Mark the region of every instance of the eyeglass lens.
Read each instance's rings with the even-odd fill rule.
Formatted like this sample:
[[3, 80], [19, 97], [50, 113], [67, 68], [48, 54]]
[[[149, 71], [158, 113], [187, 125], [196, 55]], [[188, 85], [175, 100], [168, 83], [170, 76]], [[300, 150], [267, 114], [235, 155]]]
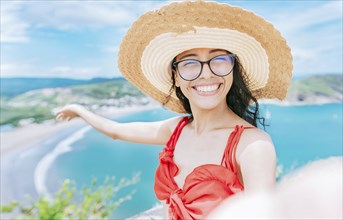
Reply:
[[211, 59], [207, 61], [201, 62], [202, 61], [192, 59], [180, 61], [175, 63], [178, 71], [180, 75], [184, 80], [188, 80], [189, 81], [194, 80], [199, 77], [202, 71], [203, 67], [203, 66], [206, 62], [209, 65], [210, 69], [213, 73], [214, 74], [218, 76], [225, 76], [229, 74], [232, 70], [234, 65], [234, 55], [232, 54], [224, 54], [226, 55], [221, 55], [214, 57]]

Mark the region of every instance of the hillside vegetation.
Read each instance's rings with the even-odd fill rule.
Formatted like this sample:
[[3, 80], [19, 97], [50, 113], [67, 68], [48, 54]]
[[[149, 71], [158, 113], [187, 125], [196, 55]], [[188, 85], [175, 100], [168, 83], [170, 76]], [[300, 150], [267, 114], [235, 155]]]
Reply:
[[[1, 109], [0, 125], [9, 124], [14, 126], [18, 126], [29, 123], [39, 123], [45, 120], [54, 118], [54, 111], [58, 108], [70, 103], [78, 103], [85, 106], [94, 111], [99, 111], [114, 107], [139, 106], [146, 105], [154, 101], [147, 97], [124, 79], [117, 79], [115, 80], [108, 80], [104, 82], [80, 85], [76, 85], [68, 87], [47, 88], [35, 90], [31, 90], [22, 94], [12, 97], [1, 96], [0, 102], [1, 104], [0, 111]], [[292, 81], [287, 97], [285, 101], [291, 104], [310, 104], [333, 103], [342, 103], [343, 85], [343, 75], [320, 75], [308, 77]], [[32, 83], [31, 80], [26, 83]], [[24, 82], [19, 83], [24, 84]]]
[[319, 104], [323, 103], [342, 102], [343, 86], [343, 75], [331, 74], [325, 75], [317, 75], [311, 76], [293, 81], [289, 89], [288, 94], [286, 100], [291, 103]]
[[148, 104], [152, 101], [136, 89], [124, 79], [119, 80], [112, 80], [105, 82], [67, 87], [49, 88], [29, 91], [12, 98], [1, 97], [1, 112], [0, 125], [9, 124], [16, 126], [29, 123], [39, 123], [45, 120], [54, 118], [54, 110], [67, 104], [76, 103], [83, 105], [94, 111], [103, 110], [112, 107], [139, 106]]

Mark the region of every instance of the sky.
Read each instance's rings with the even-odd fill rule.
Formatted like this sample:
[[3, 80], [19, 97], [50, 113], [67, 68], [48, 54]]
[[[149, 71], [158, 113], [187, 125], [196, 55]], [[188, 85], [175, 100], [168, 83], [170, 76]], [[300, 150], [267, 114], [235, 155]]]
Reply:
[[[95, 1], [47, 1], [12, 1], [1, 0], [1, 77], [56, 77], [86, 79], [98, 77], [112, 78], [121, 76], [117, 66], [117, 55], [121, 40], [130, 26], [139, 16], [145, 12], [156, 9], [171, 1], [103, 1], [99, 0]], [[255, 13], [273, 24], [287, 41], [291, 49], [293, 57], [293, 77], [299, 77], [312, 74], [342, 73], [342, 62], [343, 56], [342, 37], [343, 33], [342, 12], [343, 4], [341, 0], [318, 0], [314, 1], [308, 0], [264, 0], [249, 0], [241, 1], [236, 0], [232, 1], [220, 1], [234, 6], [238, 6]]]

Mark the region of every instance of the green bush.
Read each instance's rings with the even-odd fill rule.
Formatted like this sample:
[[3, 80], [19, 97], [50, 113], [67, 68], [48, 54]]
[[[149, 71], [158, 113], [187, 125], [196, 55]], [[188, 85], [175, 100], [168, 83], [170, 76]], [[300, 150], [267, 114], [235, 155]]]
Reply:
[[123, 188], [137, 183], [140, 178], [140, 173], [134, 175], [131, 179], [122, 179], [115, 185], [115, 177], [107, 177], [102, 185], [97, 186], [97, 181], [94, 177], [90, 187], [84, 187], [81, 193], [81, 198], [74, 198], [77, 193], [75, 183], [68, 179], [67, 178], [51, 202], [42, 195], [36, 202], [32, 198], [28, 198], [32, 201], [30, 205], [24, 205], [15, 201], [8, 205], [1, 206], [1, 213], [12, 213], [16, 208], [21, 213], [13, 219], [30, 219], [34, 220], [39, 219], [50, 220], [73, 219], [108, 219], [116, 208], [122, 203], [132, 198], [134, 191], [132, 191], [128, 194], [116, 200], [114, 199], [118, 191]]

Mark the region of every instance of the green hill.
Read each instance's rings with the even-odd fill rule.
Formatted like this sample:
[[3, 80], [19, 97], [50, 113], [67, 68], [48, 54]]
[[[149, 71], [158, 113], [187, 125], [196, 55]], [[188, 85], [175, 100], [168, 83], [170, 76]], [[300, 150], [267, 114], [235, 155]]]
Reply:
[[1, 104], [0, 108], [1, 112], [0, 119], [0, 125], [7, 124], [18, 126], [22, 119], [30, 119], [27, 121], [39, 123], [45, 120], [54, 118], [54, 110], [67, 104], [76, 103], [82, 104], [95, 111], [96, 111], [110, 107], [119, 107], [141, 105], [146, 105], [151, 101], [124, 79], [120, 78], [115, 80], [108, 80], [105, 82], [66, 87], [48, 88], [36, 90], [32, 90], [16, 96], [12, 98], [7, 98], [1, 97]]
[[342, 102], [343, 86], [343, 75], [333, 74], [329, 74], [325, 75], [314, 75], [299, 79], [293, 81], [290, 87], [287, 95], [286, 100], [291, 103], [299, 103], [312, 104], [323, 103], [338, 102]]

